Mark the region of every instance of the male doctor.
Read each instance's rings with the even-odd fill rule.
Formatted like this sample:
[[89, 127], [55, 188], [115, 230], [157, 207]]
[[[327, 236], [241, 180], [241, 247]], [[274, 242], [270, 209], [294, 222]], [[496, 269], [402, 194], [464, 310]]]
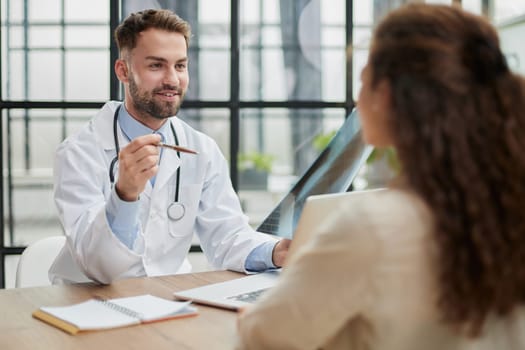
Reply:
[[[211, 264], [216, 267], [240, 271], [261, 271], [269, 268], [282, 266], [290, 243], [255, 231], [249, 225], [230, 182], [227, 162], [214, 141], [175, 117], [189, 84], [187, 48], [191, 34], [189, 24], [169, 10], [146, 10], [129, 15], [116, 29], [115, 37], [121, 56], [115, 63], [115, 71], [125, 90], [125, 102], [108, 102], [84, 128], [64, 141], [57, 149], [55, 165], [55, 202], [68, 240], [49, 271], [52, 283], [66, 283], [90, 280], [105, 284], [122, 278], [191, 272], [191, 266], [186, 258], [194, 232], [198, 235], [203, 251]], [[199, 153], [193, 154], [159, 147], [160, 143], [182, 146]]]

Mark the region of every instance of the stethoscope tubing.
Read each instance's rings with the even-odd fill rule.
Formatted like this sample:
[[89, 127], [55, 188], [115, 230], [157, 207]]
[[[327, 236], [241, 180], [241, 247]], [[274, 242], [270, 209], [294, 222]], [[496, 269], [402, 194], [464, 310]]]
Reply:
[[[180, 165], [176, 172], [176, 183], [174, 201], [169, 206], [167, 210], [168, 217], [173, 220], [179, 220], [183, 217], [185, 212], [185, 208], [183, 204], [179, 202], [180, 186]], [[109, 176], [111, 184], [114, 185], [115, 181], [114, 169], [118, 160], [120, 151], [120, 147], [118, 139], [118, 116], [122, 105], [119, 105], [114, 113], [113, 124], [113, 131], [116, 155], [112, 160], [110, 164], [109, 171]], [[179, 141], [175, 129], [172, 123], [170, 121], [170, 126], [172, 133], [174, 137], [175, 143], [178, 147]], [[181, 157], [180, 152], [176, 151], [179, 158]], [[180, 210], [174, 207], [176, 206], [180, 207]]]

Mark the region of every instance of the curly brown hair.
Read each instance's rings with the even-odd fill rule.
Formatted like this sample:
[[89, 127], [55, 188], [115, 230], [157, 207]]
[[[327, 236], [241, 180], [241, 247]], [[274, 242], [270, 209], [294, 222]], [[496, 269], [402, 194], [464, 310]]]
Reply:
[[478, 336], [488, 315], [507, 315], [525, 300], [525, 119], [525, 84], [523, 79], [510, 71], [499, 47], [498, 35], [492, 26], [484, 19], [455, 7], [440, 5], [411, 4], [393, 11], [376, 27], [369, 58], [373, 87], [385, 79], [391, 86], [392, 113], [389, 117], [389, 124], [408, 185], [424, 199], [434, 213], [435, 221], [434, 237], [438, 247], [440, 295], [438, 305], [445, 323], [471, 336]]

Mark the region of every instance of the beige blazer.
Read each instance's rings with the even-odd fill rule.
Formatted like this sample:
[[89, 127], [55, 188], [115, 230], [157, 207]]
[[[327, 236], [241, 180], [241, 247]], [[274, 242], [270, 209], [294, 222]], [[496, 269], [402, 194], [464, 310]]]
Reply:
[[267, 292], [256, 306], [248, 310], [240, 317], [238, 349], [383, 349], [394, 350], [471, 349], [525, 349], [525, 319], [521, 310], [516, 313], [514, 318], [488, 320], [483, 338], [470, 340], [457, 335], [440, 322], [440, 313], [436, 306], [437, 291], [435, 251], [431, 237], [432, 216], [428, 208], [418, 197], [404, 190], [369, 191], [357, 196], [348, 193], [348, 200], [331, 219], [329, 224], [312, 233], [312, 238], [292, 258], [282, 274], [279, 285]]

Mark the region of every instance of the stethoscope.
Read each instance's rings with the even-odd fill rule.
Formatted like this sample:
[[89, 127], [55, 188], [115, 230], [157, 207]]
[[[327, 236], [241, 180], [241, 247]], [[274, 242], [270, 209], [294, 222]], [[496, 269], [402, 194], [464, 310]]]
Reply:
[[[176, 186], [174, 200], [167, 208], [167, 214], [170, 219], [176, 221], [182, 219], [185, 213], [185, 207], [183, 203], [179, 202], [180, 176], [180, 165], [176, 172]], [[114, 169], [116, 164], [118, 160], [118, 157], [120, 150], [117, 131], [118, 127], [117, 123], [118, 119], [118, 115], [121, 107], [119, 104], [114, 114], [113, 127], [114, 140], [116, 151], [116, 155], [113, 159], [110, 164], [109, 171], [109, 177], [112, 186], [115, 182]], [[174, 137], [175, 143], [178, 147], [179, 144], [178, 139], [176, 132], [172, 123], [170, 122], [171, 131]], [[180, 152], [176, 151], [179, 158], [180, 158]]]

